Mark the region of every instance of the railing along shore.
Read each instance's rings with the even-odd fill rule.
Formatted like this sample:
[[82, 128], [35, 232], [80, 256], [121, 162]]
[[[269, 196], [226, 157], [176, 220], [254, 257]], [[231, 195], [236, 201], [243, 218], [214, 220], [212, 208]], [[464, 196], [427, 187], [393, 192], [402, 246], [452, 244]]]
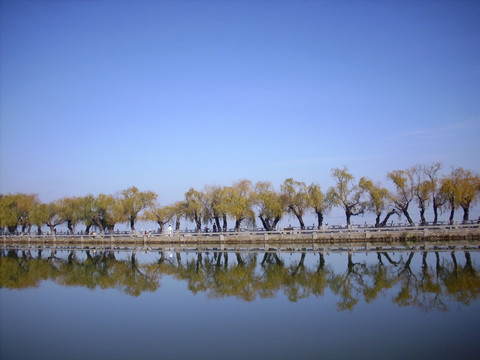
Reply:
[[447, 240], [480, 240], [480, 224], [474, 222], [467, 224], [445, 225], [411, 226], [383, 227], [354, 227], [350, 228], [333, 226], [317, 229], [300, 230], [291, 228], [287, 228], [277, 231], [250, 230], [235, 232], [175, 232], [171, 234], [165, 233], [143, 233], [79, 234], [66, 234], [44, 235], [29, 234], [19, 235], [2, 235], [3, 243], [40, 243], [44, 242], [73, 243], [96, 243], [100, 242], [131, 243], [135, 244], [141, 242], [146, 244], [165, 243], [249, 243], [253, 242], [294, 243], [300, 242], [315, 243], [338, 241], [351, 242], [380, 240], [385, 241], [424, 241]]

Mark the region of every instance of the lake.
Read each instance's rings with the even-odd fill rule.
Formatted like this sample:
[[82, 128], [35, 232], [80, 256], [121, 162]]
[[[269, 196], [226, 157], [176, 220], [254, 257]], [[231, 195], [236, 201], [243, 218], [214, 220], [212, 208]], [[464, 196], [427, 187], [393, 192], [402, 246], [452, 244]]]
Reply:
[[0, 324], [0, 359], [160, 359], [247, 359], [360, 359], [474, 359], [480, 352], [480, 251], [413, 251], [352, 253], [344, 252], [192, 252], [86, 249], [66, 250], [44, 247], [3, 248], [1, 253]]

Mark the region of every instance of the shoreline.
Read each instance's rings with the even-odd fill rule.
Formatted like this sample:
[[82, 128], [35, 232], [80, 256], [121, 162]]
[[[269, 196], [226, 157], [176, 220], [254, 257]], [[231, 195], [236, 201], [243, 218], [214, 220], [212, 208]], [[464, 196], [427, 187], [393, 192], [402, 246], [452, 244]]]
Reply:
[[170, 235], [144, 234], [135, 236], [122, 234], [100, 235], [28, 235], [2, 236], [3, 249], [20, 246], [33, 246], [76, 249], [90, 248], [111, 249], [156, 249], [163, 250], [177, 249], [192, 250], [196, 249], [228, 251], [229, 249], [243, 251], [250, 251], [256, 249], [260, 251], [269, 251], [275, 249], [299, 249], [299, 251], [324, 251], [343, 249], [347, 251], [363, 251], [393, 249], [409, 249], [426, 250], [438, 248], [445, 249], [463, 248], [474, 249], [480, 249], [480, 224], [471, 224], [470, 225], [410, 227], [398, 228], [372, 228], [276, 231], [272, 232], [260, 231], [217, 233], [178, 233]]

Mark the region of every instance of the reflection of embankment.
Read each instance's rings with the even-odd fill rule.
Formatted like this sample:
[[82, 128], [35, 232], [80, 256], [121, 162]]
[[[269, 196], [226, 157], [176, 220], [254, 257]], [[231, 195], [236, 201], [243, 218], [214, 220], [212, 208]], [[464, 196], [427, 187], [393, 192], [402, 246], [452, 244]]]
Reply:
[[[456, 252], [418, 252], [396, 253], [378, 252], [375, 261], [357, 261], [354, 253], [345, 254], [345, 270], [336, 270], [326, 262], [323, 252], [308, 255], [304, 252], [296, 254], [293, 261], [285, 261], [281, 253], [271, 252], [260, 253], [222, 252], [197, 252], [192, 256], [184, 253], [160, 251], [156, 260], [146, 263], [137, 261], [136, 251], [128, 253], [127, 259], [118, 259], [112, 251], [74, 250], [65, 252], [34, 250], [10, 250], [1, 252], [1, 287], [10, 289], [37, 286], [42, 280], [51, 280], [62, 285], [104, 289], [115, 288], [136, 297], [144, 291], [154, 291], [158, 289], [161, 276], [167, 275], [186, 282], [189, 290], [194, 293], [205, 292], [211, 297], [236, 297], [246, 301], [274, 297], [282, 291], [292, 302], [311, 296], [323, 296], [327, 290], [337, 297], [338, 310], [352, 310], [359, 301], [372, 302], [380, 296], [389, 296], [399, 306], [416, 306], [424, 310], [447, 310], [447, 303], [451, 301], [465, 305], [478, 298], [480, 291], [480, 277], [468, 251]], [[413, 258], [421, 265], [412, 268]], [[306, 256], [315, 256], [310, 260], [306, 266]]]

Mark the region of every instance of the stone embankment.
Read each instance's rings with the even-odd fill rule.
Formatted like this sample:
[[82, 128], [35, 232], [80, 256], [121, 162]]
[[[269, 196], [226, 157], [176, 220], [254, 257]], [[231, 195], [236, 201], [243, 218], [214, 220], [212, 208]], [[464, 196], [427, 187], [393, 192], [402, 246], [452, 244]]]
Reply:
[[466, 225], [453, 225], [410, 227], [394, 227], [376, 228], [366, 227], [349, 229], [337, 227], [319, 230], [302, 230], [286, 229], [282, 231], [250, 231], [217, 233], [199, 233], [151, 234], [72, 235], [40, 236], [31, 235], [15, 236], [3, 236], [3, 248], [26, 245], [77, 248], [94, 247], [115, 249], [126, 248], [136, 248], [188, 250], [217, 249], [221, 250], [236, 249], [250, 250], [255, 249], [263, 251], [271, 249], [305, 249], [315, 251], [319, 249], [369, 250], [393, 248], [421, 248], [425, 250], [435, 248], [454, 248], [458, 247], [480, 249], [480, 224], [470, 224]]

